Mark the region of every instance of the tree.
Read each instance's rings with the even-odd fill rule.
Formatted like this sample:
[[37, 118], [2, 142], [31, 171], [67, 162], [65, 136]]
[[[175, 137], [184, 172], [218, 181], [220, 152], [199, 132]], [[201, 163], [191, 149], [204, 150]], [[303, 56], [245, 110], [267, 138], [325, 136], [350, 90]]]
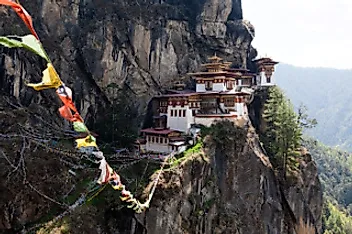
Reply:
[[286, 99], [283, 93], [277, 86], [269, 88], [269, 96], [264, 106], [264, 112], [263, 116], [266, 123], [266, 127], [262, 139], [266, 146], [266, 149], [269, 155], [272, 156], [274, 166], [283, 171], [285, 177], [287, 166], [289, 166], [293, 169], [296, 161], [291, 159], [298, 154], [296, 154], [297, 149], [300, 145], [302, 130], [297, 115], [294, 111], [292, 104]]
[[298, 121], [301, 127], [301, 128], [305, 129], [309, 129], [314, 128], [317, 124], [317, 120], [314, 118], [312, 119], [308, 117], [307, 110], [308, 110], [306, 106], [303, 104], [301, 104], [298, 109]]

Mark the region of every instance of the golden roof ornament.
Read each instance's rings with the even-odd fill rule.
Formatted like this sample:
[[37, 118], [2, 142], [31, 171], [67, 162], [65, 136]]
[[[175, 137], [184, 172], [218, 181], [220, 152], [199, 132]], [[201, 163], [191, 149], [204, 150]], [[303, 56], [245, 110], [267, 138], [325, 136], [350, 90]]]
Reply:
[[216, 53], [216, 51], [214, 55], [215, 56], [209, 57], [208, 56], [208, 60], [212, 62], [213, 63], [218, 63], [223, 60], [223, 59], [217, 56]]

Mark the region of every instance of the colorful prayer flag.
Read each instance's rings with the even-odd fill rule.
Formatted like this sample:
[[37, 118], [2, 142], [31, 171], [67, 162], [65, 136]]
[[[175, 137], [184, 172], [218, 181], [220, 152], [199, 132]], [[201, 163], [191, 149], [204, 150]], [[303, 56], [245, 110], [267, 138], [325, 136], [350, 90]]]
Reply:
[[59, 96], [59, 97], [66, 107], [70, 108], [70, 109], [76, 113], [78, 113], [78, 112], [72, 100], [72, 93], [71, 89], [64, 85], [61, 85], [56, 91], [56, 92]]
[[32, 87], [37, 91], [46, 89], [53, 88], [57, 89], [62, 83], [52, 64], [50, 63], [47, 64], [47, 69], [46, 69], [43, 71], [43, 75], [42, 82], [37, 84], [27, 84], [27, 86]]
[[23, 21], [31, 32], [35, 37], [38, 41], [39, 39], [39, 38], [33, 26], [32, 18], [31, 17], [27, 11], [19, 4], [13, 1], [9, 0], [0, 0], [0, 4], [4, 5], [11, 6], [13, 9], [17, 14]]
[[81, 139], [77, 139], [75, 140], [77, 144], [76, 148], [85, 147], [94, 146], [92, 147], [97, 147], [96, 143], [96, 139], [92, 136], [90, 135], [85, 138]]
[[73, 125], [74, 130], [77, 132], [88, 132], [88, 130], [84, 123], [82, 122], [74, 122]]
[[35, 53], [43, 58], [49, 63], [49, 59], [46, 54], [39, 41], [32, 35], [27, 35], [22, 37], [18, 36], [14, 36], [0, 37], [0, 44], [7, 47], [12, 48], [24, 48], [30, 51]]

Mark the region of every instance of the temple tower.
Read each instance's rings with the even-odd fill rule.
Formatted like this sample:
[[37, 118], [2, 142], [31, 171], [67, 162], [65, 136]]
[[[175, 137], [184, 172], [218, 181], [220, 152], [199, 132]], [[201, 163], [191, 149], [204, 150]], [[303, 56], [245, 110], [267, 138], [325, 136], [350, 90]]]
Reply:
[[231, 62], [223, 62], [223, 59], [215, 55], [208, 58], [209, 63], [202, 64], [203, 71], [194, 73], [187, 73], [194, 77], [196, 81], [196, 92], [200, 93], [209, 92], [222, 92], [226, 91], [231, 90], [236, 83], [236, 79], [242, 75], [239, 73], [233, 73], [226, 70], [230, 69]]
[[258, 68], [258, 72], [256, 78], [256, 84], [259, 86], [271, 86], [275, 85], [275, 82], [273, 74], [275, 70], [275, 65], [279, 63], [275, 61], [270, 58], [264, 57], [266, 58], [261, 58], [254, 61], [257, 64]]

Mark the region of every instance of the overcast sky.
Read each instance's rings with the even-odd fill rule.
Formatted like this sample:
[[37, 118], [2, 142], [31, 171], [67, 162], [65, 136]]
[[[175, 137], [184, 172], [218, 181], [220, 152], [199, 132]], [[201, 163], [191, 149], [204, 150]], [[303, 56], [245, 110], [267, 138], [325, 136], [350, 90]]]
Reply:
[[259, 55], [267, 55], [276, 60], [298, 66], [305, 66], [341, 68], [347, 68], [352, 69], [352, 0], [242, 0], [242, 5], [244, 18], [250, 21], [254, 26], [256, 31], [256, 36], [252, 44], [258, 49]]

